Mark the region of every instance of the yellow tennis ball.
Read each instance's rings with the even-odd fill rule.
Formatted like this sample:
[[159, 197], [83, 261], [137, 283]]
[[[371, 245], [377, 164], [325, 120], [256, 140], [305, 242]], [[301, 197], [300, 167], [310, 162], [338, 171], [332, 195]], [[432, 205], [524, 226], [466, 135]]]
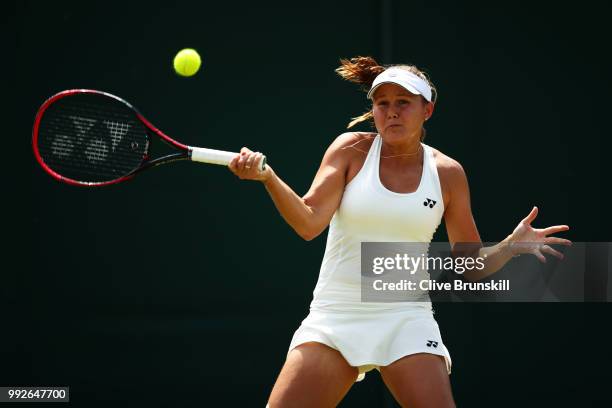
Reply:
[[189, 77], [194, 75], [199, 69], [201, 65], [201, 59], [199, 55], [196, 50], [190, 48], [186, 48], [178, 52], [174, 58], [173, 65], [176, 73], [182, 76]]

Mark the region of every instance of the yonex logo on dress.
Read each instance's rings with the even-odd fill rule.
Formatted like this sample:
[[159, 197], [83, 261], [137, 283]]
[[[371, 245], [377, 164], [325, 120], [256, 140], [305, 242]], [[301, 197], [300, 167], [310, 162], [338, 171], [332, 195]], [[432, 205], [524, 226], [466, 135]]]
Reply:
[[429, 208], [433, 208], [435, 205], [436, 203], [437, 202], [428, 198], [426, 198], [426, 200], [423, 204], [424, 206], [428, 206]]
[[437, 348], [438, 344], [438, 342], [433, 340], [428, 340], [426, 345], [429, 347], [432, 347]]

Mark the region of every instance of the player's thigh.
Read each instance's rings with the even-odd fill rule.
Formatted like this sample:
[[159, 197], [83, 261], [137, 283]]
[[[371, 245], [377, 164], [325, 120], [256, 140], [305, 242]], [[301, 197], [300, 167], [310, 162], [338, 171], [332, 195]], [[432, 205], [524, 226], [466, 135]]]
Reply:
[[315, 342], [309, 342], [298, 346], [290, 352], [272, 390], [268, 403], [269, 408], [296, 407], [334, 407], [342, 400], [358, 376], [358, 369], [349, 365], [339, 352], [323, 344]]
[[445, 360], [442, 356], [426, 353], [417, 353], [402, 358], [385, 367], [380, 367], [381, 377], [395, 398], [403, 407], [418, 408], [448, 408], [455, 407]]

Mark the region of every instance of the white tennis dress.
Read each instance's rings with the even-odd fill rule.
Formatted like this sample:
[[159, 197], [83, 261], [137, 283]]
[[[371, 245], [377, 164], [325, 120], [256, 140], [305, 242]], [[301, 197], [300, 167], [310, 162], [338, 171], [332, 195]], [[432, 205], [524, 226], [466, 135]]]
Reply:
[[363, 167], [346, 187], [339, 207], [331, 220], [326, 246], [318, 281], [314, 290], [309, 313], [295, 333], [289, 347], [289, 351], [301, 344], [308, 342], [320, 342], [339, 351], [351, 366], [359, 367], [358, 381], [363, 379], [366, 372], [381, 366], [386, 366], [404, 356], [423, 352], [444, 356], [449, 375], [451, 370], [451, 356], [442, 341], [438, 325], [434, 318], [431, 302], [397, 302], [389, 303], [361, 301], [361, 242], [420, 242], [429, 244], [442, 218], [444, 209], [440, 183], [431, 148], [423, 143], [424, 155], [423, 168], [419, 186], [414, 193], [398, 193], [390, 191], [382, 185], [379, 175], [379, 165], [382, 140], [378, 134], [372, 143]]

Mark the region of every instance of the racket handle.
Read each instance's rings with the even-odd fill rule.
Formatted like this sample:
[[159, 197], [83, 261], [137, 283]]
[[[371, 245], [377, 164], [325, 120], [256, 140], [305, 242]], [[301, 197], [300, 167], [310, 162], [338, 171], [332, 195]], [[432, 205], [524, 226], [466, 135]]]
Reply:
[[[229, 165], [230, 161], [239, 153], [204, 148], [194, 147], [189, 147], [190, 157], [192, 161], [200, 162], [204, 163], [222, 165]], [[265, 170], [266, 166], [266, 157], [264, 156], [260, 163], [260, 171]]]

